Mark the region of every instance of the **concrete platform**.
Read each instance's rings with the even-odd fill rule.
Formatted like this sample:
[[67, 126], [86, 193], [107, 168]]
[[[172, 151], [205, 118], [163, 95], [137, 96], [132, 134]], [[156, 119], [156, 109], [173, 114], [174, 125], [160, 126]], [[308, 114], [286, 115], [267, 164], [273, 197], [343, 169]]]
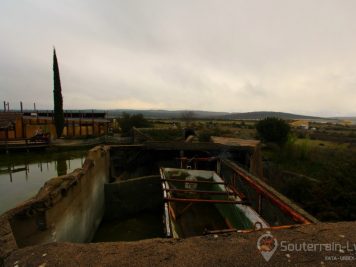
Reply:
[[[271, 234], [278, 240], [278, 247], [268, 263], [262, 256], [256, 245], [258, 239], [266, 230], [247, 233], [238, 233], [219, 235], [213, 235], [183, 239], [152, 239], [135, 242], [102, 243], [88, 244], [60, 243], [53, 243], [24, 248], [14, 251], [4, 262], [5, 266], [133, 266], [356, 266], [356, 226], [356, 222], [342, 222], [338, 223], [322, 223], [297, 226], [288, 229], [272, 230]], [[308, 246], [315, 246], [317, 251], [282, 251], [282, 248], [293, 247], [300, 247], [303, 242]], [[326, 247], [320, 250], [319, 244], [330, 244], [329, 249], [336, 249], [336, 251], [327, 251]], [[339, 249], [338, 244], [344, 247]]]

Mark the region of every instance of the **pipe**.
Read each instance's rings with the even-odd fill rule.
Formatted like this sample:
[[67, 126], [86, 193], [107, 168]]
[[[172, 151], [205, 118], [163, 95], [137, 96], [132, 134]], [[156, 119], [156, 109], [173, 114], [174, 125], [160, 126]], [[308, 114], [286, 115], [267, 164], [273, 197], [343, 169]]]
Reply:
[[215, 184], [225, 184], [225, 182], [221, 182], [207, 181], [200, 181], [202, 180], [196, 181], [189, 180], [177, 179], [161, 179], [161, 181], [175, 182], [188, 183], [198, 183]]

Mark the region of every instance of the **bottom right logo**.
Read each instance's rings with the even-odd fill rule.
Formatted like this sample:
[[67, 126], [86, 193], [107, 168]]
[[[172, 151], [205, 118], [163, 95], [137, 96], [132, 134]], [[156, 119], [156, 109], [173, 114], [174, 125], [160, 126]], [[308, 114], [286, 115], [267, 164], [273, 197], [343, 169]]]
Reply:
[[257, 241], [257, 248], [261, 253], [263, 257], [268, 262], [275, 252], [278, 246], [278, 244], [277, 240], [274, 236], [269, 233], [268, 233], [261, 235]]

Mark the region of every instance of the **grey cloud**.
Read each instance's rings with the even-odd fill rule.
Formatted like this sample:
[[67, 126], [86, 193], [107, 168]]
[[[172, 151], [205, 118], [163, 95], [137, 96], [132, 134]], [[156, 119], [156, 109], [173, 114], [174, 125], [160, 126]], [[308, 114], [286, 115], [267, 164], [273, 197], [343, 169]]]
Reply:
[[225, 111], [268, 110], [309, 112], [313, 115], [330, 115], [334, 112], [347, 115], [355, 115], [356, 45], [356, 2], [351, 0], [337, 1], [330, 0], [300, 1], [273, 0], [269, 1], [218, 0], [174, 1], [152, 0], [113, 1], [28, 0], [20, 2], [5, 0], [0, 3], [0, 85], [1, 95], [4, 100], [17, 101], [21, 98], [38, 99], [38, 106], [52, 108], [52, 45], [57, 46], [65, 103], [71, 108], [109, 106], [113, 108], [128, 108], [132, 105], [174, 109], [205, 109]]

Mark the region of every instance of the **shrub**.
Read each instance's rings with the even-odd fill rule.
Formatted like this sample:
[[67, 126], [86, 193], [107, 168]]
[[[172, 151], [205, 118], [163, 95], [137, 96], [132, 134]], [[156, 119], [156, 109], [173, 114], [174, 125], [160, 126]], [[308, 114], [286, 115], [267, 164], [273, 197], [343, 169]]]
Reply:
[[259, 121], [256, 125], [257, 133], [259, 138], [264, 142], [268, 142], [275, 143], [280, 145], [284, 145], [287, 141], [290, 130], [290, 126], [284, 120], [276, 118], [266, 118], [264, 119]]
[[143, 114], [139, 114], [131, 115], [127, 113], [124, 112], [122, 116], [122, 118], [118, 119], [122, 132], [124, 136], [128, 136], [133, 127], [140, 128], [146, 128], [151, 126], [151, 124], [148, 120], [144, 118]]

